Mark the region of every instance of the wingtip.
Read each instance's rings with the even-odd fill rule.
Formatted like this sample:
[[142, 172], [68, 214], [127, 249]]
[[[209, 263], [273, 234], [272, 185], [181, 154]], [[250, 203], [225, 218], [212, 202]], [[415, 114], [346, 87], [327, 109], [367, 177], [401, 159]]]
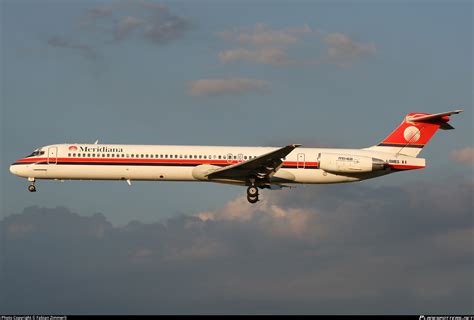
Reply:
[[298, 147], [302, 146], [302, 144], [291, 144], [293, 145], [289, 145], [295, 148]]

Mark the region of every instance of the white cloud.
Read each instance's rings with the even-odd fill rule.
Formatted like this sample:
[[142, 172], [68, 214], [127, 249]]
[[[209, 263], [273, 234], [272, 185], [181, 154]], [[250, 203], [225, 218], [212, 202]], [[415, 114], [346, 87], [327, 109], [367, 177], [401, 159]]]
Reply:
[[302, 27], [291, 28], [276, 30], [269, 27], [263, 24], [257, 24], [254, 28], [250, 29], [246, 28], [242, 29], [237, 29], [230, 31], [226, 31], [215, 33], [220, 37], [226, 40], [237, 42], [241, 44], [250, 44], [254, 46], [262, 46], [266, 47], [271, 46], [288, 46], [300, 42], [302, 35], [312, 33], [310, 27], [306, 24]]
[[223, 51], [219, 53], [219, 60], [224, 63], [238, 60], [242, 60], [266, 64], [291, 64], [298, 63], [298, 61], [293, 59], [288, 58], [286, 54], [283, 49], [279, 48], [261, 48], [253, 50], [242, 48], [236, 48]]
[[259, 202], [255, 205], [249, 205], [245, 196], [239, 197], [230, 201], [221, 208], [214, 211], [201, 212], [195, 215], [204, 221], [228, 221], [255, 222], [262, 230], [262, 232], [273, 236], [284, 237], [288, 237], [298, 239], [315, 240], [325, 235], [324, 227], [313, 222], [318, 221], [318, 211], [310, 208], [290, 207], [284, 207], [277, 203], [286, 197], [274, 193]]
[[329, 60], [339, 66], [345, 67], [350, 65], [358, 59], [365, 57], [374, 55], [376, 52], [376, 47], [373, 42], [367, 43], [361, 43], [357, 42], [352, 39], [347, 35], [342, 33], [329, 33], [324, 37], [324, 41], [328, 47], [327, 51]]
[[[222, 31], [216, 33], [217, 36], [226, 41], [239, 44], [238, 48], [229, 48], [218, 53], [219, 60], [223, 63], [228, 63], [234, 61], [244, 61], [258, 63], [279, 65], [302, 64], [318, 64], [322, 62], [331, 63], [341, 67], [346, 67], [365, 57], [373, 56], [376, 52], [376, 48], [375, 43], [371, 42], [367, 43], [357, 42], [344, 33], [327, 33], [320, 31], [314, 31], [306, 24], [302, 27], [295, 27], [280, 29], [273, 29], [263, 24], [259, 24], [252, 28], [246, 28]], [[297, 49], [301, 51], [315, 50], [314, 58], [306, 59], [294, 58], [289, 55], [290, 50], [294, 51]], [[321, 56], [314, 48], [324, 46], [326, 53], [326, 57]]]
[[452, 159], [461, 163], [462, 163], [474, 166], [474, 148], [472, 147], [465, 147], [467, 148], [452, 151], [450, 155]]
[[268, 85], [266, 81], [254, 79], [240, 78], [230, 78], [228, 79], [203, 79], [192, 81], [190, 85], [190, 89], [189, 93], [194, 96], [207, 95], [239, 94], [251, 92], [255, 92], [262, 93], [268, 90]]

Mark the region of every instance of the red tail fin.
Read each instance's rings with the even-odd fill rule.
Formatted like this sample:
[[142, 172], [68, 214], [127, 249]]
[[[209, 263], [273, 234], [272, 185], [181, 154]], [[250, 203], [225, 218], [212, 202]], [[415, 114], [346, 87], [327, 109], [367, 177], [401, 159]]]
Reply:
[[456, 111], [434, 114], [421, 113], [415, 112], [408, 114], [398, 128], [397, 128], [386, 138], [376, 146], [371, 148], [381, 149], [385, 148], [387, 152], [406, 154], [412, 156], [417, 156], [421, 150], [430, 140], [439, 128], [444, 130], [455, 129], [450, 125], [448, 123], [450, 115], [462, 112], [462, 110], [456, 110]]

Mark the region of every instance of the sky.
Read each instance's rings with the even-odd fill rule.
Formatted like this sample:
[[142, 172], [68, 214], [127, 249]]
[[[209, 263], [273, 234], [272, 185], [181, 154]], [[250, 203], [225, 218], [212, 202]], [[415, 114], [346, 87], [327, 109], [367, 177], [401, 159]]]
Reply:
[[[469, 1], [163, 1], [1, 1], [0, 120], [1, 127], [0, 224], [0, 281], [14, 289], [0, 297], [0, 309], [12, 313], [33, 312], [98, 313], [367, 313], [474, 313], [474, 238], [473, 57], [473, 3]], [[38, 193], [27, 193], [27, 181], [9, 174], [8, 165], [42, 145], [67, 143], [148, 144], [278, 146], [296, 142], [308, 147], [368, 147], [381, 141], [412, 111], [432, 113], [464, 108], [465, 113], [451, 117], [455, 130], [439, 132], [420, 155], [427, 159], [427, 168], [347, 185], [299, 186], [291, 190], [263, 192], [260, 203], [252, 207], [244, 200], [245, 188], [208, 183], [136, 182], [129, 186], [123, 182], [38, 181]]]

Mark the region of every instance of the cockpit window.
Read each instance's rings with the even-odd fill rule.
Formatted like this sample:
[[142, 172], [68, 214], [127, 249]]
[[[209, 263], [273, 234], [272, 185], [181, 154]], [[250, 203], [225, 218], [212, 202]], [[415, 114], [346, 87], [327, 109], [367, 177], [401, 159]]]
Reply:
[[41, 156], [39, 155], [43, 155], [46, 153], [43, 151], [35, 150], [34, 152], [27, 156], [26, 157], [26, 158], [30, 157]]

